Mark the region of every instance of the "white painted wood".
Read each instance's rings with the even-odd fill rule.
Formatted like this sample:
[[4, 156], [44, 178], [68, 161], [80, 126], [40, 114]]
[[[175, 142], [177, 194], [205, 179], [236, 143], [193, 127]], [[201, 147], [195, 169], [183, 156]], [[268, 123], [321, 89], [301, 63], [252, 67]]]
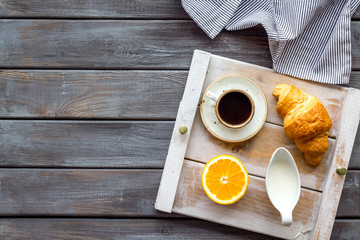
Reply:
[[[167, 212], [174, 212], [228, 225], [283, 238], [308, 239], [329, 239], [345, 177], [336, 174], [335, 169], [339, 164], [347, 168], [359, 120], [360, 114], [359, 106], [360, 96], [359, 90], [305, 81], [276, 73], [270, 69], [213, 55], [196, 50], [193, 60], [183, 99], [180, 105], [156, 202], [155, 208]], [[198, 114], [194, 117], [201, 93], [212, 81], [229, 74], [239, 74], [254, 80], [262, 87], [267, 97], [269, 110], [267, 120], [262, 130], [253, 138], [242, 143], [226, 143], [212, 137], [205, 129]], [[316, 96], [322, 101], [329, 113], [333, 123], [333, 127], [330, 135], [330, 147], [319, 167], [311, 168], [304, 163], [302, 153], [297, 149], [293, 142], [286, 138], [282, 128], [283, 121], [276, 112], [277, 99], [272, 96], [273, 88], [280, 83], [292, 84], [307, 93]], [[294, 211], [294, 222], [290, 227], [282, 226], [280, 220], [280, 215], [267, 198], [264, 178], [268, 162], [272, 152], [279, 146], [285, 146], [293, 153], [299, 169], [303, 188], [299, 202]], [[202, 190], [200, 178], [203, 166], [210, 158], [220, 154], [230, 154], [239, 157], [247, 168], [251, 176], [248, 191], [242, 200], [230, 206], [222, 206], [212, 202]], [[187, 125], [189, 129], [187, 134], [181, 136], [178, 129], [182, 125]], [[188, 159], [183, 166], [184, 156]]]
[[329, 149], [324, 155], [320, 165], [316, 168], [311, 167], [305, 162], [303, 153], [297, 147], [285, 134], [282, 126], [266, 123], [256, 136], [244, 142], [238, 143], [228, 143], [220, 140], [212, 136], [206, 129], [203, 124], [198, 110], [194, 121], [187, 150], [184, 157], [199, 162], [206, 163], [211, 159], [221, 154], [227, 154], [237, 156], [243, 163], [249, 173], [258, 176], [265, 178], [267, 167], [273, 151], [280, 147], [285, 147], [291, 152], [296, 162], [300, 175], [302, 186], [311, 189], [321, 191], [323, 188], [323, 183], [329, 168], [335, 148], [335, 139], [329, 138]]
[[247, 191], [242, 199], [233, 204], [224, 206], [216, 203], [209, 199], [202, 188], [201, 183], [201, 175], [204, 164], [192, 161], [185, 160], [178, 189], [175, 200], [173, 212], [182, 214], [227, 225], [286, 239], [310, 239], [309, 230], [315, 225], [316, 217], [316, 211], [318, 210], [322, 193], [305, 189], [301, 189], [301, 195], [298, 203], [293, 212], [293, 223], [289, 226], [283, 226], [281, 223], [281, 218], [279, 213], [272, 205], [266, 193], [265, 180], [261, 178], [250, 175], [249, 184]]
[[283, 125], [283, 120], [277, 113], [276, 109], [277, 99], [272, 96], [272, 92], [276, 85], [282, 83], [291, 84], [307, 93], [315, 96], [319, 98], [329, 113], [331, 119], [333, 124], [330, 134], [331, 137], [336, 137], [339, 128], [339, 124], [341, 108], [346, 96], [347, 90], [343, 87], [332, 85], [328, 85], [299, 79], [289, 76], [277, 73], [271, 69], [255, 65], [218, 56], [212, 55], [210, 60], [208, 72], [204, 85], [203, 92], [210, 83], [217, 79], [226, 75], [241, 75], [251, 79], [257, 83], [261, 87], [264, 92], [268, 102], [268, 115], [266, 121], [280, 125]]
[[[182, 99], [180, 103], [172, 136], [169, 148], [157, 197], [155, 205], [155, 209], [171, 213], [181, 171], [186, 149], [188, 144], [189, 138], [201, 92], [208, 66], [211, 54], [203, 51], [195, 50], [192, 61], [187, 81]], [[181, 134], [179, 131], [179, 126], [187, 126], [188, 130], [187, 134]]]
[[329, 173], [325, 182], [326, 182], [322, 196], [321, 206], [313, 235], [313, 239], [330, 239], [332, 229], [344, 182], [345, 176], [338, 175], [335, 169], [339, 166], [348, 167], [349, 162], [360, 118], [360, 90], [350, 88], [345, 101], [343, 110], [341, 113], [341, 120], [339, 134], [337, 137], [336, 148], [333, 160], [329, 170]]

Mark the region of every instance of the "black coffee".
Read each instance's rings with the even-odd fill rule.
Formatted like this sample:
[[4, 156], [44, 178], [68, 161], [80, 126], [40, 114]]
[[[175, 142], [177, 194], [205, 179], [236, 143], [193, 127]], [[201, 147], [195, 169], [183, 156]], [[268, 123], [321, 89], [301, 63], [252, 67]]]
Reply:
[[223, 96], [220, 100], [218, 106], [218, 113], [220, 117], [225, 122], [230, 125], [239, 125], [245, 122], [250, 117], [252, 110], [252, 106], [250, 101], [248, 97], [244, 94], [240, 92], [230, 92]]

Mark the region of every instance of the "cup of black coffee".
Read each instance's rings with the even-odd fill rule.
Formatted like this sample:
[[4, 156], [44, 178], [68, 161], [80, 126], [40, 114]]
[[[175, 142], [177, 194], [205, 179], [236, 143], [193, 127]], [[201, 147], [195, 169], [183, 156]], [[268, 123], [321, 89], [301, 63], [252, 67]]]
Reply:
[[213, 93], [209, 91], [206, 94], [207, 97], [215, 102], [216, 102], [215, 110], [217, 116], [221, 123], [230, 128], [239, 128], [243, 127], [248, 124], [251, 120], [254, 114], [255, 109], [254, 102], [250, 95], [244, 91], [237, 89], [232, 89], [224, 92], [218, 96]]

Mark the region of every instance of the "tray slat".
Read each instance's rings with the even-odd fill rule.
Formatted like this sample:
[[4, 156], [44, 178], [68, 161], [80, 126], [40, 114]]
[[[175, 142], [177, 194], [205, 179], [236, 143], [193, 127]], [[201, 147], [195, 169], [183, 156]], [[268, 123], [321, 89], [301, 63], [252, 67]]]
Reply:
[[296, 146], [285, 134], [282, 126], [266, 123], [257, 135], [247, 141], [240, 143], [227, 143], [212, 136], [206, 129], [203, 124], [198, 110], [194, 121], [189, 143], [185, 156], [185, 158], [204, 163], [206, 163], [214, 157], [221, 154], [228, 154], [238, 157], [245, 165], [248, 172], [256, 176], [265, 177], [267, 168], [272, 154], [278, 147], [284, 147], [288, 149], [294, 157], [300, 173], [301, 181], [302, 186], [319, 191], [323, 190], [323, 181], [327, 174], [329, 168], [330, 162], [325, 160], [332, 155], [335, 148], [335, 139], [329, 139], [329, 148], [318, 167], [314, 168], [305, 163], [303, 154]]
[[341, 166], [347, 168], [349, 163], [354, 142], [360, 118], [360, 91], [356, 89], [350, 88], [344, 104], [343, 110], [341, 113], [342, 118], [340, 124], [341, 127], [337, 139], [335, 154], [331, 165], [329, 169], [329, 173], [325, 181], [325, 186], [322, 195], [321, 207], [314, 231], [313, 239], [330, 239], [331, 234], [343, 186], [345, 180], [345, 176], [341, 176], [336, 173], [336, 167]]
[[[180, 103], [169, 148], [159, 189], [155, 205], [156, 209], [170, 213], [172, 209], [177, 187], [186, 150], [195, 114], [200, 97], [201, 92], [211, 54], [201, 51], [195, 51], [193, 57], [187, 81], [182, 100]], [[188, 127], [188, 133], [181, 135], [178, 128], [183, 125]]]

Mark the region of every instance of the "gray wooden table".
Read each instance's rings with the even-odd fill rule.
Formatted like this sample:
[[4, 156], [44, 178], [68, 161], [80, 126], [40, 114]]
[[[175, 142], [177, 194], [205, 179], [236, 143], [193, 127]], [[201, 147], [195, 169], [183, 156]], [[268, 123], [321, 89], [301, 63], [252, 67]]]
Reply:
[[[271, 60], [265, 31], [261, 27], [235, 32], [223, 32], [214, 40], [210, 40], [189, 18], [183, 10], [179, 0], [90, 0], [86, 1], [74, 0], [0, 0], [0, 214], [0, 239], [208, 239], [270, 239], [266, 236], [178, 215], [159, 212], [154, 209], [154, 203], [179, 102], [182, 95], [193, 50], [200, 49], [216, 54], [264, 66], [271, 67]], [[360, 130], [357, 136], [331, 239], [360, 239]], [[353, 70], [349, 87], [360, 88], [360, 10], [352, 20], [352, 42]]]

